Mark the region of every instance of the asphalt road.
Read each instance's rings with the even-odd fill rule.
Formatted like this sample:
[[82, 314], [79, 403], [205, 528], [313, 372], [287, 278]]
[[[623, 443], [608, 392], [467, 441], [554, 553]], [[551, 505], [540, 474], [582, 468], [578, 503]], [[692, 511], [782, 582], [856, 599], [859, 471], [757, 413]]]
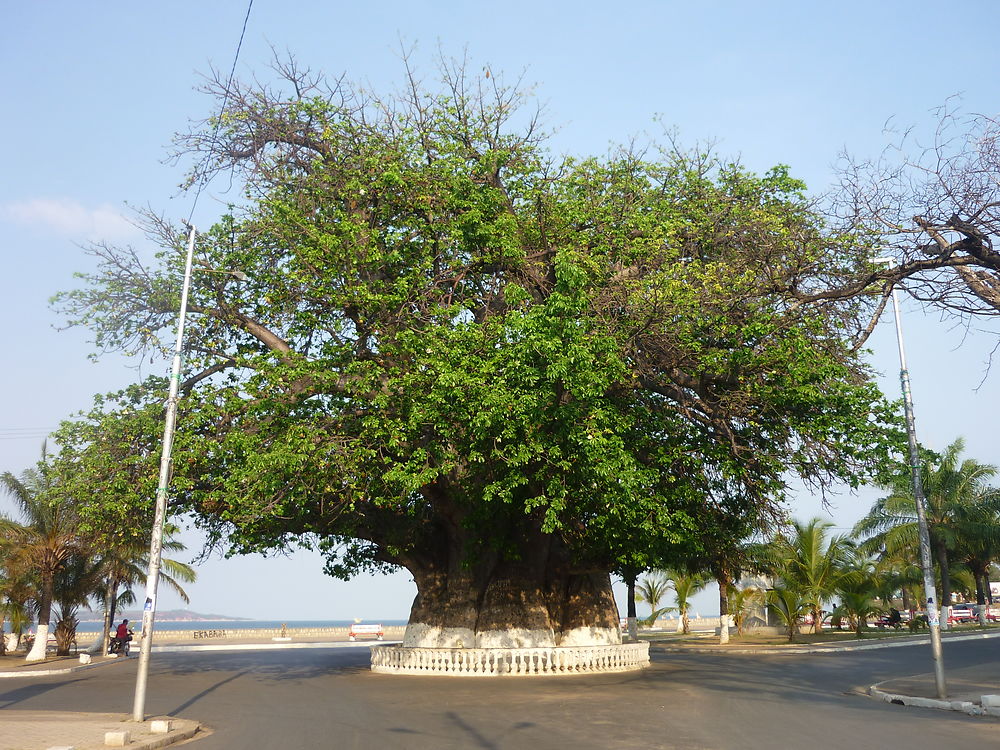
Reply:
[[[929, 647], [913, 647], [824, 655], [746, 656], [718, 654], [654, 654], [654, 666], [640, 673], [591, 677], [501, 679], [404, 677], [372, 674], [367, 670], [367, 648], [353, 648], [154, 655], [147, 709], [150, 714], [168, 714], [200, 720], [215, 732], [191, 744], [192, 750], [280, 748], [434, 749], [458, 748], [519, 749], [707, 748], [713, 750], [770, 750], [781, 747], [818, 750], [1000, 748], [1000, 719], [877, 703], [863, 694], [869, 683], [929, 671]], [[135, 670], [134, 660], [64, 676], [12, 681], [0, 685], [0, 722], [6, 709], [130, 712]], [[1000, 639], [947, 645], [946, 664], [956, 668], [983, 661], [1000, 663]]]

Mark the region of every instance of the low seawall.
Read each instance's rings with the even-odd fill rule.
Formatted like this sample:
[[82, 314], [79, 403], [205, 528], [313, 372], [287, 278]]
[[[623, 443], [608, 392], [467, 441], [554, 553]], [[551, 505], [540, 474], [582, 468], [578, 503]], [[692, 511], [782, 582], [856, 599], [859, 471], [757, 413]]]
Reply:
[[[280, 638], [289, 638], [294, 641], [347, 641], [349, 636], [349, 626], [330, 627], [246, 628], [195, 628], [180, 630], [171, 630], [154, 627], [156, 643], [171, 643], [252, 642], [269, 641]], [[711, 631], [719, 626], [719, 617], [709, 618], [690, 618], [690, 626], [692, 631]], [[406, 625], [387, 625], [383, 627], [385, 641], [401, 641], [405, 632]], [[673, 632], [677, 629], [678, 621], [674, 620], [658, 620], [652, 628], [640, 628], [644, 633], [653, 630]], [[365, 635], [358, 639], [375, 640], [370, 636]], [[82, 634], [78, 637], [86, 639], [89, 634]], [[141, 635], [137, 631], [136, 638]]]
[[[719, 627], [719, 616], [712, 617], [689, 617], [689, 628], [693, 631], [706, 631], [715, 629]], [[656, 621], [651, 628], [639, 627], [641, 631], [652, 630], [657, 630], [669, 632], [679, 632], [680, 623], [679, 619], [661, 619]]]
[[[237, 628], [224, 628], [177, 630], [156, 629], [154, 625], [155, 643], [203, 643], [229, 641], [269, 641], [276, 638], [288, 638], [292, 640], [319, 641], [347, 641], [349, 636], [349, 627], [305, 628], [259, 628], [255, 629]], [[401, 640], [406, 626], [386, 626], [383, 628], [385, 640]], [[372, 636], [364, 636], [367, 641]]]

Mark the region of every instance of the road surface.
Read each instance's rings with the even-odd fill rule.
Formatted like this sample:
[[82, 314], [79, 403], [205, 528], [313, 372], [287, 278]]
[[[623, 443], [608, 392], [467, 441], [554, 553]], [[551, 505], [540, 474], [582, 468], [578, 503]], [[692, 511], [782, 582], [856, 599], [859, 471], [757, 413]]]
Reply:
[[[868, 684], [930, 670], [928, 646], [821, 655], [655, 654], [652, 668], [638, 673], [584, 677], [501, 679], [390, 676], [369, 673], [366, 646], [349, 648], [162, 654], [153, 656], [146, 712], [193, 718], [212, 728], [215, 733], [191, 744], [192, 750], [256, 750], [260, 748], [302, 748], [443, 750], [449, 748], [576, 750], [631, 748], [738, 749], [810, 748], [817, 750], [1000, 748], [1000, 719], [883, 704], [863, 695]], [[136, 659], [59, 677], [11, 680], [0, 685], [0, 722], [5, 709], [131, 712]], [[956, 668], [978, 662], [997, 662], [1000, 677], [1000, 639], [947, 645], [946, 664]]]

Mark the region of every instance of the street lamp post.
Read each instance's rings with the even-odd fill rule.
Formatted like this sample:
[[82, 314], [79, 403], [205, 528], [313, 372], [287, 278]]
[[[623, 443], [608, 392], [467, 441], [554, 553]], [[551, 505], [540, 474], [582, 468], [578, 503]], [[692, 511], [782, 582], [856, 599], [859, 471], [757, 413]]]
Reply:
[[[926, 502], [921, 479], [919, 451], [915, 428], [915, 423], [910, 380], [906, 362], [899, 304], [895, 283], [891, 289], [900, 364], [900, 377], [907, 429], [911, 475], [918, 525], [921, 569], [923, 576], [927, 615], [930, 633], [937, 697], [943, 699], [948, 697], [944, 674], [941, 640], [941, 628], [937, 603], [926, 513]], [[895, 264], [894, 258], [876, 258], [875, 263]]]
[[132, 717], [134, 721], [145, 721], [144, 712], [149, 663], [152, 641], [157, 589], [161, 563], [162, 543], [172, 448], [176, 419], [182, 356], [182, 347], [188, 296], [192, 272], [192, 264], [196, 230], [194, 226], [189, 226], [189, 234], [174, 355], [169, 383], [159, 476], [155, 502], [155, 513], [150, 545], [149, 566], [146, 582], [146, 593], [143, 609], [140, 651]]

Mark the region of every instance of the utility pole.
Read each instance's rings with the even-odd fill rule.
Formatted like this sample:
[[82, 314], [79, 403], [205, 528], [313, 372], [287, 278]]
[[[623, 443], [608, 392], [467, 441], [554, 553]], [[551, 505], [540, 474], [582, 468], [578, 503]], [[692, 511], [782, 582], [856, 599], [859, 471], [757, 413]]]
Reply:
[[[930, 633], [937, 697], [943, 699], [948, 696], [944, 673], [941, 639], [941, 629], [935, 588], [934, 575], [926, 513], [926, 501], [922, 485], [919, 449], [916, 436], [914, 412], [909, 374], [906, 363], [900, 311], [896, 286], [892, 284], [891, 291], [900, 363], [900, 378], [907, 429], [911, 477], [918, 523], [920, 560], [923, 577], [927, 616]], [[895, 265], [895, 260], [891, 258], [877, 258], [874, 262]]]
[[155, 513], [150, 545], [149, 566], [146, 583], [146, 594], [143, 609], [141, 636], [141, 647], [138, 665], [132, 719], [139, 722], [145, 720], [144, 712], [150, 655], [152, 645], [157, 589], [161, 563], [162, 545], [172, 447], [175, 429], [182, 358], [182, 347], [189, 289], [191, 280], [196, 228], [189, 224], [189, 235], [174, 356], [169, 384], [159, 477], [155, 502]]

